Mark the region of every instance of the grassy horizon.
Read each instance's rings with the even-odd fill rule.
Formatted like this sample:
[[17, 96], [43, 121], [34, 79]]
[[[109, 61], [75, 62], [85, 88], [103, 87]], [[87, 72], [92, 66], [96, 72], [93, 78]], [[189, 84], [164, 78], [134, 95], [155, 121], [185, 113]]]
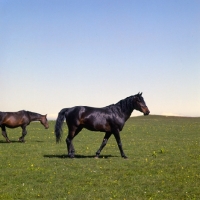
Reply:
[[0, 173], [1, 177], [0, 186], [0, 199], [90, 199], [196, 199], [200, 199], [200, 193], [199, 189], [200, 181], [200, 174], [199, 170], [200, 160], [200, 118], [159, 116], [152, 115], [148, 116], [133, 117], [128, 120], [121, 134], [121, 138], [125, 154], [128, 156], [128, 159], [122, 159], [115, 140], [112, 135], [98, 160], [93, 158], [103, 139], [104, 133], [82, 130], [74, 140], [74, 145], [76, 152], [75, 159], [68, 159], [65, 141], [67, 134], [67, 128], [65, 123], [63, 127], [64, 132], [61, 143], [55, 144], [54, 127], [55, 121], [49, 121], [50, 128], [47, 130], [39, 123], [32, 123], [27, 127], [28, 133], [25, 139], [25, 143], [16, 142], [21, 134], [21, 128], [13, 129], [7, 129], [9, 137], [12, 142], [9, 144], [5, 142], [2, 135], [0, 139]]

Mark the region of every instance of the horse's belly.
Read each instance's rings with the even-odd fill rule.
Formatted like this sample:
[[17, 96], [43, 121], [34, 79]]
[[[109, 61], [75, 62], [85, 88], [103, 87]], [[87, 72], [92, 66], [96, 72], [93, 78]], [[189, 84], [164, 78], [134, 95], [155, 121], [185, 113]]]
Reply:
[[83, 126], [87, 129], [93, 131], [108, 132], [112, 131], [111, 130], [110, 126], [108, 125], [110, 124], [104, 123], [106, 124], [95, 123], [93, 124], [89, 123], [85, 123]]
[[8, 128], [16, 128], [20, 126], [18, 125], [10, 125], [6, 124], [5, 126]]
[[87, 115], [82, 115], [81, 119], [80, 120], [80, 124], [85, 128], [92, 131], [109, 132], [111, 131], [111, 128], [109, 123], [104, 113], [102, 114], [103, 113], [99, 113], [89, 114], [87, 112]]
[[15, 118], [16, 117], [10, 117], [2, 123], [4, 124], [4, 125], [9, 128], [15, 128], [21, 126], [23, 124], [23, 120], [21, 118], [20, 120]]

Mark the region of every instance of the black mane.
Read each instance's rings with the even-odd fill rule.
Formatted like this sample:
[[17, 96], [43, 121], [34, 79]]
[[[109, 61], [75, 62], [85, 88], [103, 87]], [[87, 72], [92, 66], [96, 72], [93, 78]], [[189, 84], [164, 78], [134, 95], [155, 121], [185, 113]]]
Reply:
[[135, 96], [136, 95], [132, 96], [131, 96], [119, 101], [119, 102], [115, 104], [115, 105], [120, 107], [122, 112], [130, 116], [133, 111], [134, 107], [133, 100]]

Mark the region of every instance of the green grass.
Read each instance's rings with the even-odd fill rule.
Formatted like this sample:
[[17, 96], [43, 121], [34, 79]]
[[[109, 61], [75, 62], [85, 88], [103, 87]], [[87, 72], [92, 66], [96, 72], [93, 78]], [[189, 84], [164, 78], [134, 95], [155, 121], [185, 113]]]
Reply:
[[99, 159], [93, 158], [102, 141], [104, 134], [96, 132], [91, 132], [84, 129], [74, 140], [74, 144], [76, 151], [76, 159], [70, 159], [65, 156], [67, 155], [65, 140], [67, 133], [66, 125], [64, 125], [64, 136], [60, 144], [56, 144], [54, 134], [54, 121], [49, 122], [50, 127], [48, 130], [44, 129], [40, 123], [31, 123], [28, 127], [28, 135], [25, 137], [26, 143], [22, 143], [16, 142], [21, 134], [21, 129], [7, 129], [9, 137], [12, 143], [5, 143], [2, 135], [0, 138], [0, 199], [46, 199], [50, 200], [59, 199], [100, 199], [104, 200], [117, 199], [142, 199], [200, 199], [200, 118], [163, 117], [159, 116], [143, 116], [129, 119], [121, 133], [121, 137], [124, 150], [129, 159], [125, 159], [121, 158], [116, 142], [113, 136], [109, 139], [106, 147], [103, 150]]

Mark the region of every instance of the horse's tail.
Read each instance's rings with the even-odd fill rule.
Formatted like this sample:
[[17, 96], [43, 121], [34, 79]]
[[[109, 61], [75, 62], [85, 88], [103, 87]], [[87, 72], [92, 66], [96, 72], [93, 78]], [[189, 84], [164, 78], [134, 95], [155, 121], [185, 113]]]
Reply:
[[63, 132], [62, 127], [64, 120], [65, 116], [65, 112], [69, 109], [65, 108], [67, 109], [62, 109], [58, 114], [58, 115], [55, 126], [55, 132], [56, 140], [57, 144], [61, 139], [62, 135]]

